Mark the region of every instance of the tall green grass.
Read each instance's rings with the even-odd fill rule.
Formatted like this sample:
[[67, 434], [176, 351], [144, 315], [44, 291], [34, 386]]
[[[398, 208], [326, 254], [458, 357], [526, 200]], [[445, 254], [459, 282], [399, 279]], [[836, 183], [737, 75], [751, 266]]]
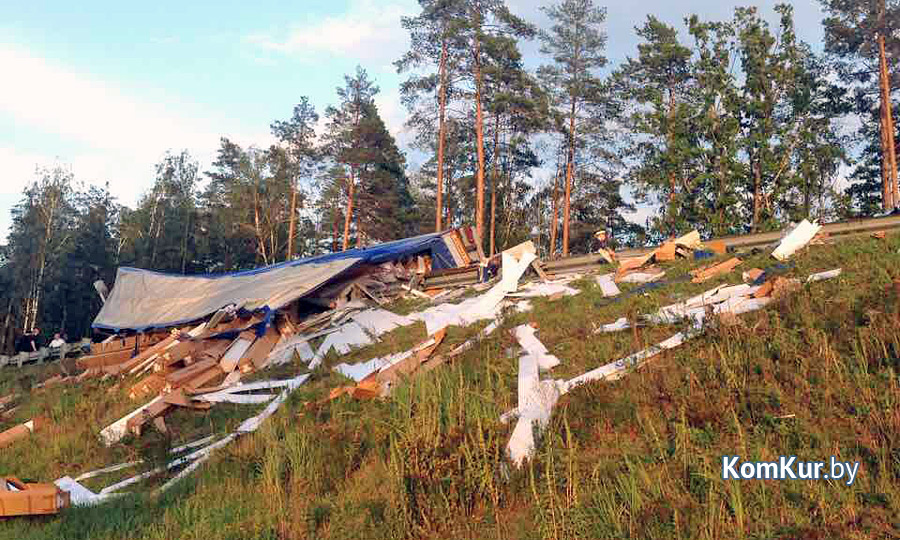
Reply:
[[[900, 299], [892, 281], [900, 276], [897, 239], [811, 247], [785, 275], [798, 277], [839, 266], [845, 269], [840, 279], [809, 285], [762, 311], [742, 316], [737, 324], [721, 324], [618, 381], [586, 384], [560, 399], [548, 428], [536, 434], [535, 457], [518, 470], [504, 458], [511, 426], [499, 423], [499, 415], [515, 405], [518, 348], [509, 328], [535, 321], [540, 339], [564, 362], [547, 375], [561, 379], [616, 359], [670, 336], [677, 328], [655, 327], [604, 335], [593, 334], [593, 325], [642, 313], [724, 282], [737, 283], [739, 271], [705, 284], [681, 283], [630, 297], [628, 301], [607, 303], [590, 279], [577, 283], [583, 293], [554, 301], [535, 299], [533, 312], [509, 314], [501, 329], [456, 361], [399, 384], [389, 400], [321, 402], [330, 388], [347, 382], [328, 369], [319, 369], [257, 433], [237, 440], [165, 496], [139, 495], [96, 508], [72, 508], [52, 518], [6, 520], [0, 524], [0, 538], [333, 538], [673, 538], [882, 538], [900, 535], [900, 425], [898, 375], [900, 368]], [[141, 455], [139, 440], [105, 450], [96, 443], [96, 431], [134, 406], [108, 383], [94, 382], [32, 396], [22, 415], [44, 411], [54, 419], [55, 430], [0, 452], [3, 471], [41, 481]], [[722, 455], [769, 460], [787, 454], [806, 461], [832, 456], [863, 463], [854, 486], [835, 481], [722, 481]], [[208, 414], [185, 411], [168, 422], [182, 436], [229, 429], [254, 409], [216, 407]], [[358, 361], [413, 345], [425, 337], [422, 327], [395, 330], [380, 344], [325, 363]], [[475, 334], [481, 326], [449, 331], [443, 351]], [[771, 264], [764, 254], [749, 258], [738, 270]], [[694, 263], [686, 260], [669, 267], [670, 277], [684, 274]]]

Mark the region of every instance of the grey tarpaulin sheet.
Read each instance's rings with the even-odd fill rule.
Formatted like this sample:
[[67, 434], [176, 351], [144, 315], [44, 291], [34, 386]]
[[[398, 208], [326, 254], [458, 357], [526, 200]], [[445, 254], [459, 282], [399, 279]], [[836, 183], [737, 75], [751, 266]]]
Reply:
[[291, 264], [235, 274], [192, 276], [169, 274], [131, 268], [119, 268], [113, 289], [93, 323], [94, 328], [117, 330], [129, 329], [138, 331], [183, 324], [203, 318], [226, 306], [233, 304], [248, 310], [267, 308], [274, 310], [304, 296], [359, 262], [361, 258], [343, 258], [319, 263]]

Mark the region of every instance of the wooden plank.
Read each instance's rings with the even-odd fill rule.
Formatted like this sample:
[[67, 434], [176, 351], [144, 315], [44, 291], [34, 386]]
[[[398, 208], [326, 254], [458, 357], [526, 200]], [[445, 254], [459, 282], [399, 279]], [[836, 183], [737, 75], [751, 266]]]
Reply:
[[195, 401], [189, 398], [183, 389], [178, 389], [163, 396], [162, 401], [172, 406], [176, 406], [201, 410], [205, 410], [211, 408], [211, 403], [202, 401]]
[[113, 366], [104, 366], [103, 370], [107, 373], [115, 375], [128, 371], [151, 358], [156, 356], [163, 352], [168, 346], [176, 341], [175, 335], [170, 335], [169, 337], [150, 347], [129, 361]]
[[63, 508], [70, 505], [70, 494], [58, 488], [54, 483], [25, 483], [15, 477], [2, 477], [0, 481], [0, 517], [56, 514]]
[[218, 363], [210, 359], [195, 362], [191, 365], [173, 372], [166, 376], [167, 387], [176, 388], [214, 366], [218, 367]]
[[275, 346], [280, 338], [280, 336], [274, 328], [270, 326], [264, 335], [256, 340], [247, 350], [243, 356], [251, 362], [256, 370], [260, 370], [264, 366], [269, 354]]
[[191, 356], [195, 362], [201, 360], [208, 359], [212, 359], [218, 362], [233, 342], [226, 339], [209, 339], [200, 341], [200, 343], [197, 349]]
[[142, 399], [148, 396], [156, 394], [160, 392], [164, 388], [166, 381], [164, 377], [158, 374], [152, 374], [145, 377], [137, 383], [133, 385], [129, 392], [129, 398], [133, 400]]
[[446, 333], [446, 329], [441, 329], [432, 336], [425, 342], [416, 347], [413, 354], [407, 358], [385, 369], [374, 373], [362, 380], [364, 381], [373, 378], [383, 384], [394, 384], [401, 375], [409, 375], [415, 371], [421, 364], [427, 360], [442, 341]]
[[19, 440], [29, 437], [34, 430], [34, 426], [33, 422], [20, 424], [0, 433], [0, 448], [4, 448]]
[[160, 400], [149, 405], [148, 407], [131, 418], [127, 420], [126, 425], [127, 431], [132, 433], [137, 436], [141, 435], [144, 426], [147, 422], [151, 422], [156, 418], [165, 414], [171, 409], [172, 405], [164, 400]]
[[87, 356], [77, 359], [76, 362], [77, 366], [82, 369], [88, 369], [101, 368], [120, 364], [129, 360], [133, 351], [130, 349], [123, 349], [123, 350]]
[[541, 261], [538, 259], [534, 259], [531, 264], [535, 271], [538, 275], [540, 279], [546, 281], [549, 279], [548, 276], [541, 267]]
[[244, 332], [238, 336], [222, 356], [219, 364], [222, 370], [227, 373], [233, 371], [243, 357], [256, 339], [255, 332]]
[[218, 365], [214, 365], [214, 366], [192, 378], [184, 383], [183, 388], [187, 391], [192, 392], [207, 385], [220, 378], [224, 378], [225, 374]]
[[191, 340], [187, 341], [180, 341], [161, 354], [156, 360], [157, 369], [162, 370], [180, 362], [193, 354], [202, 344], [198, 341]]

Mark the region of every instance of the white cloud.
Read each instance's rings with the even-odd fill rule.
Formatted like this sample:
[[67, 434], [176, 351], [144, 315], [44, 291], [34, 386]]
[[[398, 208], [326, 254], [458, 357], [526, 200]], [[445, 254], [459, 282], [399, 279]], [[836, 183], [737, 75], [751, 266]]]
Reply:
[[124, 204], [133, 205], [153, 181], [154, 165], [169, 150], [187, 149], [205, 170], [213, 158], [221, 136], [228, 136], [240, 144], [268, 145], [272, 138], [265, 132], [249, 136], [228, 132], [227, 126], [212, 127], [211, 122], [195, 118], [183, 103], [171, 103], [142, 99], [129, 94], [116, 85], [60, 66], [11, 46], [0, 46], [0, 64], [3, 68], [4, 82], [0, 86], [0, 117], [10, 117], [13, 125], [27, 126], [28, 130], [48, 134], [46, 148], [37, 152], [26, 150], [12, 140], [0, 149], [0, 163], [4, 164], [0, 185], [0, 238], [4, 237], [9, 224], [9, 208], [18, 199], [23, 187], [34, 179], [36, 165], [51, 167], [60, 164], [70, 167], [77, 179], [99, 185], [109, 181], [112, 193]]
[[216, 140], [217, 135], [169, 113], [165, 104], [139, 101], [127, 96], [113, 85], [106, 82], [94, 80], [14, 48], [0, 48], [0, 63], [4, 70], [4, 82], [0, 87], [0, 110], [29, 125], [79, 142], [92, 148], [131, 154], [138, 152], [156, 152], [158, 148], [181, 147], [191, 148], [204, 145]]
[[321, 62], [323, 54], [335, 57], [351, 58], [361, 63], [372, 62], [387, 64], [400, 56], [408, 45], [408, 35], [401, 25], [401, 16], [416, 15], [418, 8], [417, 3], [411, 0], [400, 0], [384, 4], [375, 0], [351, 0], [345, 13], [335, 16], [319, 17], [314, 20], [308, 17], [304, 22], [293, 24], [287, 32], [279, 32], [275, 35], [264, 33], [250, 35], [245, 40], [264, 50], [293, 56], [302, 60]]

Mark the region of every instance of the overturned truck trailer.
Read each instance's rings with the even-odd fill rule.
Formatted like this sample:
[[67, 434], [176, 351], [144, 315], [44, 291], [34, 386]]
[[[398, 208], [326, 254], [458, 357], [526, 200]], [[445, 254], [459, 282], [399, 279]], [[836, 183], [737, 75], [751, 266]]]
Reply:
[[93, 323], [94, 329], [118, 334], [143, 333], [198, 323], [226, 307], [237, 313], [254, 313], [271, 314], [278, 310], [289, 310], [297, 323], [307, 316], [340, 307], [350, 300], [369, 298], [376, 302], [400, 294], [404, 286], [431, 271], [479, 265], [486, 262], [477, 236], [470, 226], [367, 247], [291, 261], [247, 271], [225, 274], [190, 275], [170, 274], [125, 267], [119, 269], [111, 292]]

